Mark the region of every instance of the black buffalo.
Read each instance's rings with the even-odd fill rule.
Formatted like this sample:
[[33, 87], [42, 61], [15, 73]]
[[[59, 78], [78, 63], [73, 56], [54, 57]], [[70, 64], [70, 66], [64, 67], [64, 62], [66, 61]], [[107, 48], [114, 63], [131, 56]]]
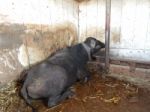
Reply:
[[87, 62], [88, 61], [92, 59], [92, 55], [98, 51], [105, 46], [104, 43], [103, 43], [92, 37], [88, 37], [84, 42], [70, 47], [68, 47], [58, 51], [53, 55], [48, 57], [47, 59], [36, 65], [29, 70], [28, 71], [21, 90], [21, 94], [25, 100], [28, 105], [32, 107], [33, 111], [37, 110], [31, 105], [31, 101], [34, 99], [47, 99], [48, 101], [48, 107], [52, 107], [58, 104], [65, 99], [71, 96], [73, 93], [70, 89], [70, 87], [78, 81], [82, 81], [86, 82], [89, 79], [90, 73], [87, 71], [85, 66]]

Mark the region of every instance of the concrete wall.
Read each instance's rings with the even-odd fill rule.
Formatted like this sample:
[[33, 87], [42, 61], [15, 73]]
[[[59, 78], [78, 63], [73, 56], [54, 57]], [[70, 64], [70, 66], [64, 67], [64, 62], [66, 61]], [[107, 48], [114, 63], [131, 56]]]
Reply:
[[44, 59], [51, 53], [58, 49], [66, 46], [71, 45], [77, 42], [78, 28], [78, 2], [71, 0], [2, 0], [0, 4], [0, 84], [16, 79], [19, 75], [22, 70], [30, 65], [31, 65]]
[[[110, 46], [110, 53], [112, 57], [119, 58], [135, 60], [144, 61], [150, 61], [150, 0], [111, 0], [112, 1], [111, 16], [111, 34], [110, 41], [111, 39]], [[94, 36], [98, 38], [100, 40], [104, 41], [105, 33], [105, 1], [107, 0], [78, 0], [80, 1], [79, 10], [79, 29], [80, 41], [82, 41], [88, 36]]]

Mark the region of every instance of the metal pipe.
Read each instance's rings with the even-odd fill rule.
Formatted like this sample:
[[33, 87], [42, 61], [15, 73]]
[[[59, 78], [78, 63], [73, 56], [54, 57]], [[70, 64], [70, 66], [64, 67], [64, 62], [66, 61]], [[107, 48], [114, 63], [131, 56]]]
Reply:
[[111, 0], [106, 0], [106, 11], [105, 26], [105, 68], [108, 73], [109, 71], [109, 65], [110, 67], [109, 60], [109, 53], [110, 39], [110, 23], [111, 9]]

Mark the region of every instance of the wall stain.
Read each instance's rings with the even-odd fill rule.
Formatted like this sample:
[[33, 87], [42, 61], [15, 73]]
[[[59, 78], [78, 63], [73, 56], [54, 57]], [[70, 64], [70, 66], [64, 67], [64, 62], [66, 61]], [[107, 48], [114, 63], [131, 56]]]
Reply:
[[9, 82], [18, 78], [19, 74], [23, 69], [23, 68], [19, 62], [18, 59], [17, 54], [17, 50], [15, 49], [12, 50], [8, 49], [3, 49], [5, 50], [0, 50], [0, 85], [5, 83]]
[[120, 33], [113, 31], [115, 32], [111, 31], [111, 37], [110, 41], [114, 43], [119, 43], [120, 41]]
[[[52, 53], [59, 49], [63, 48], [67, 46], [73, 45], [73, 44], [77, 43], [77, 29], [73, 23], [67, 22], [63, 22], [65, 23], [58, 24], [52, 25], [54, 26], [43, 25], [27, 24], [25, 25], [27, 29], [26, 29], [24, 34], [22, 35], [21, 35], [23, 39], [23, 45], [25, 45], [27, 49], [29, 56], [29, 64], [34, 64], [40, 61], [45, 59], [47, 57]], [[23, 66], [28, 66], [27, 62], [25, 62], [26, 58], [27, 55], [23, 55], [25, 56], [20, 56], [24, 58], [19, 58], [20, 62], [23, 63]], [[25, 54], [26, 52], [25, 50], [21, 50], [19, 56]], [[24, 47], [23, 49], [25, 49]]]
[[91, 0], [73, 0], [79, 3], [83, 2], [87, 2]]
[[19, 46], [19, 44], [20, 46], [22, 42], [21, 35], [25, 33], [24, 30], [25, 32], [26, 27], [22, 25], [16, 24], [0, 24], [0, 49], [5, 49], [3, 48], [12, 49]]
[[27, 24], [10, 24], [6, 23], [0, 24], [0, 84], [2, 83], [6, 83], [12, 80], [14, 80], [18, 78], [20, 72], [27, 67], [28, 69], [29, 65], [31, 65], [43, 60], [49, 56], [49, 55], [57, 50], [74, 44], [77, 43], [77, 29], [75, 25], [72, 23], [67, 21], [65, 22], [53, 25], [47, 25]]
[[80, 39], [82, 39], [79, 41], [84, 41], [86, 38], [92, 36], [90, 37], [94, 37], [103, 42], [105, 41], [105, 29], [104, 28], [100, 28], [99, 26], [99, 28], [95, 27], [91, 27], [86, 30], [88, 31], [85, 30], [81, 32], [84, 32], [80, 35]]
[[[80, 37], [80, 41], [84, 41], [86, 38], [91, 36], [96, 38], [102, 41], [103, 43], [105, 40], [105, 29], [100, 27], [99, 28], [95, 27], [91, 27], [87, 29], [87, 32], [86, 30], [82, 31], [84, 33], [81, 33]], [[120, 33], [114, 30], [111, 30], [110, 35], [110, 43], [115, 44], [120, 42]]]

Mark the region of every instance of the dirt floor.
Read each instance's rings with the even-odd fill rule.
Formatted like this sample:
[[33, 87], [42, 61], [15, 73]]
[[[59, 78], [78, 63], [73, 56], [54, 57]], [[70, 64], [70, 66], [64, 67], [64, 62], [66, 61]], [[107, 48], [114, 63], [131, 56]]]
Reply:
[[[120, 81], [112, 78], [106, 77], [107, 78], [102, 78], [99, 73], [93, 73], [93, 77], [92, 75], [90, 82], [84, 84], [78, 83], [74, 86], [75, 94], [77, 94], [73, 97], [63, 102], [59, 105], [55, 107], [51, 108], [48, 108], [41, 103], [42, 102], [35, 103], [34, 101], [34, 104], [40, 112], [150, 112], [150, 91], [149, 91], [145, 89], [141, 89], [126, 82]], [[31, 110], [18, 95], [18, 86], [16, 87], [14, 83], [10, 88], [6, 88], [0, 91], [0, 112], [31, 112]]]

